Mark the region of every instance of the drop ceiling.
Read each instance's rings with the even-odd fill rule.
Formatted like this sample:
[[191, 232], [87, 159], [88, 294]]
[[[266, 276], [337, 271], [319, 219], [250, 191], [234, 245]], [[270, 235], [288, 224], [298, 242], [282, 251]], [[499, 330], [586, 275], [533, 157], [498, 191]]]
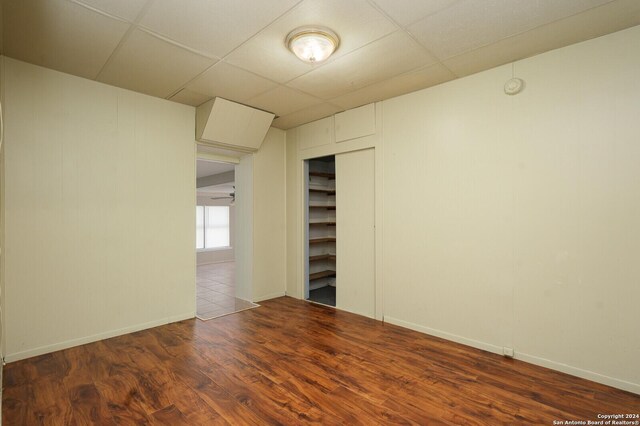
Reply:
[[[235, 170], [235, 166], [232, 164], [212, 161], [204, 160], [197, 160], [196, 165], [196, 177], [199, 178], [220, 174]], [[235, 190], [234, 185], [235, 185], [234, 181], [220, 184], [197, 188], [197, 194], [200, 196], [227, 196]]]
[[218, 162], [203, 160], [197, 160], [196, 171], [196, 177], [200, 178], [223, 173], [235, 170], [235, 166], [233, 164]]
[[223, 184], [197, 188], [197, 196], [229, 196], [230, 194], [235, 192], [234, 182], [232, 182]]
[[[218, 96], [275, 113], [274, 127], [286, 129], [364, 104], [421, 89], [553, 49], [640, 24], [640, 0], [235, 0], [2, 0], [2, 53], [10, 57], [108, 84], [194, 106]], [[342, 45], [327, 62], [314, 66], [301, 62], [285, 48], [284, 39], [291, 29], [308, 24], [321, 24], [339, 33]]]

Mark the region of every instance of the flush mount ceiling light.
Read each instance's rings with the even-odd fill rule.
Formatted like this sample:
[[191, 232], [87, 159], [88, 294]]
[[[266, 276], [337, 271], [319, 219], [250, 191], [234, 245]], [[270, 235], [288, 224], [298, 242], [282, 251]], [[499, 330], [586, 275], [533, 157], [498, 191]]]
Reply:
[[311, 26], [307, 27], [301, 27], [296, 29], [289, 33], [286, 39], [286, 45], [298, 58], [305, 62], [313, 64], [319, 63], [325, 61], [338, 47], [339, 43], [339, 39], [336, 33], [325, 27]]

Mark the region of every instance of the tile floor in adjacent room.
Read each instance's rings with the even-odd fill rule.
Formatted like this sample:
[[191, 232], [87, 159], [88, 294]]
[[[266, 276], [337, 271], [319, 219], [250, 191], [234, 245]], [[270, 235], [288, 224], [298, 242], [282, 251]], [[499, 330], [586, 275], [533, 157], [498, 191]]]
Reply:
[[196, 296], [197, 308], [197, 317], [201, 319], [209, 319], [236, 312], [246, 309], [259, 306], [250, 302], [235, 297], [235, 261], [197, 266], [197, 276], [196, 280], [197, 284]]

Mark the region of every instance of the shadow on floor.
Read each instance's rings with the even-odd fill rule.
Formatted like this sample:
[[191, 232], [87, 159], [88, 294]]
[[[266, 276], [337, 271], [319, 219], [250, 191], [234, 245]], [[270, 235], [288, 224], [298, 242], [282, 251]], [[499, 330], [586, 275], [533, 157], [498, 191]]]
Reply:
[[308, 300], [319, 303], [335, 307], [336, 305], [336, 288], [332, 286], [328, 286], [310, 291]]

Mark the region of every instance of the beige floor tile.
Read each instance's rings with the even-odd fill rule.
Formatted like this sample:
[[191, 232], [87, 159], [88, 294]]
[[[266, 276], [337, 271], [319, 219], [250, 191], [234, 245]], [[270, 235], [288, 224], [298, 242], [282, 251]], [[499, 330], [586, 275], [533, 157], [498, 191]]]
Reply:
[[250, 302], [235, 297], [235, 262], [226, 262], [217, 264], [201, 265], [197, 267], [196, 292], [196, 298], [197, 316], [203, 319], [207, 319], [225, 315], [258, 306]]

